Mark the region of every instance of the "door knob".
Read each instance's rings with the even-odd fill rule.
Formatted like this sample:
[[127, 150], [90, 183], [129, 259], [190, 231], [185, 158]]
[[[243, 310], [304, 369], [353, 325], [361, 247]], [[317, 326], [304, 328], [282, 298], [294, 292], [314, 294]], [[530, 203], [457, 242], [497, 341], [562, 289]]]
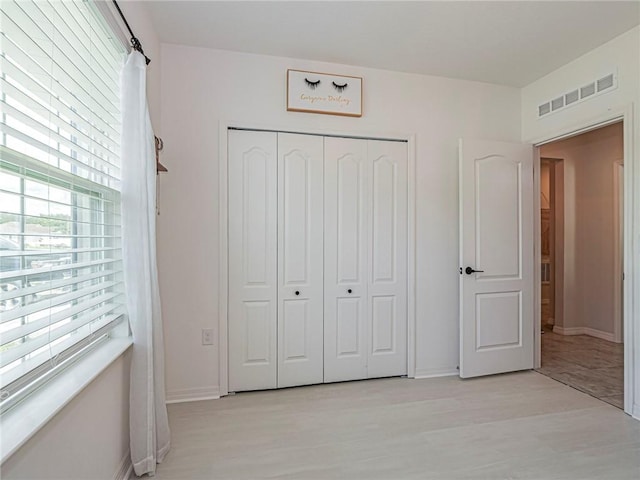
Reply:
[[482, 270], [476, 270], [471, 267], [467, 266], [469, 267], [466, 267], [465, 272], [467, 275], [471, 275], [473, 273], [478, 273], [485, 272]]
[[347, 292], [349, 294], [353, 293], [352, 292], [352, 289], [348, 289]]
[[295, 295], [297, 296], [300, 295], [300, 291], [295, 291]]

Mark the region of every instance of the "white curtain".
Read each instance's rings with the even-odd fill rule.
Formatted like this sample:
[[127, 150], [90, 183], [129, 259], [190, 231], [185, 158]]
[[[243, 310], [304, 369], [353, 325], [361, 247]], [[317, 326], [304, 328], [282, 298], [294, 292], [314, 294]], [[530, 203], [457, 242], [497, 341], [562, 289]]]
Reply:
[[122, 102], [122, 156], [122, 236], [124, 276], [127, 299], [127, 308], [134, 340], [130, 384], [130, 444], [132, 461], [136, 475], [155, 474], [156, 464], [161, 462], [170, 448], [170, 437], [165, 399], [163, 335], [156, 258], [156, 216], [155, 212], [156, 186], [155, 142], [150, 120], [146, 97], [146, 66], [144, 56], [134, 50], [128, 57], [121, 76]]

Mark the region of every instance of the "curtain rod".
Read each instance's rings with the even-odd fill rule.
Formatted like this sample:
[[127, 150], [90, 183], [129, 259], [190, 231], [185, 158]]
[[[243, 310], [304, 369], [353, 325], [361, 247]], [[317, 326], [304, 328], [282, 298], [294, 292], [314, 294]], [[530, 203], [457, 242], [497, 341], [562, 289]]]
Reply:
[[118, 12], [129, 32], [131, 36], [131, 47], [135, 50], [141, 53], [145, 58], [147, 66], [151, 60], [145, 55], [140, 42], [133, 32], [127, 21], [116, 0], [112, 0]]

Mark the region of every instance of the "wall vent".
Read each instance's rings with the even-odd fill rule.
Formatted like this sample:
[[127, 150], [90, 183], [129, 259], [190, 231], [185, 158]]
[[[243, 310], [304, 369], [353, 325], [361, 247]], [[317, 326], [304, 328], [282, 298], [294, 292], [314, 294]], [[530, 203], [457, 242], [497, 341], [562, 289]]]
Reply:
[[575, 90], [566, 94], [565, 95], [565, 105], [569, 105], [578, 101], [579, 99], [579, 90]]
[[551, 106], [550, 102], [548, 102], [544, 104], [539, 106], [539, 116], [541, 116], [551, 112]]
[[557, 98], [552, 100], [551, 104], [552, 106], [552, 111], [555, 111], [563, 107], [564, 105], [564, 97], [559, 97]]
[[549, 100], [543, 103], [538, 106], [538, 118], [554, 113], [593, 97], [617, 88], [617, 73], [611, 73], [573, 90]]
[[597, 81], [597, 88], [598, 92], [599, 92], [612, 87], [614, 83], [614, 78], [613, 73], [602, 78]]
[[591, 83], [591, 84], [584, 86], [580, 89], [581, 97], [581, 98], [585, 98], [595, 94], [596, 90], [595, 89], [595, 83]]

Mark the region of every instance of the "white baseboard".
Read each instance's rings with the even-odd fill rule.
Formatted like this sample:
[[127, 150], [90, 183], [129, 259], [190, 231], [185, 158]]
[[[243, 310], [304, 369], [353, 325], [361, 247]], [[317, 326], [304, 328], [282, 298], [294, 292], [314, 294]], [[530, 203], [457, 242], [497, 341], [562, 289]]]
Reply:
[[562, 335], [587, 335], [598, 338], [606, 340], [611, 342], [615, 342], [615, 338], [613, 333], [606, 332], [588, 327], [562, 327], [555, 325], [552, 332]]
[[633, 418], [639, 421], [640, 421], [640, 405], [636, 404], [634, 404], [632, 408], [632, 410], [631, 414]]
[[441, 377], [450, 376], [455, 376], [459, 375], [459, 371], [455, 368], [449, 368], [447, 369], [416, 369], [415, 374], [415, 379], [420, 379]]
[[168, 404], [198, 401], [215, 399], [219, 399], [220, 395], [218, 386], [212, 387], [196, 388], [175, 390], [166, 392], [166, 403]]
[[553, 328], [553, 332], [562, 335], [580, 335], [584, 334], [584, 328], [582, 327], [568, 327], [566, 328], [556, 325]]
[[122, 460], [118, 469], [114, 475], [112, 480], [129, 480], [133, 472], [133, 465], [131, 459], [130, 452], [128, 451]]

